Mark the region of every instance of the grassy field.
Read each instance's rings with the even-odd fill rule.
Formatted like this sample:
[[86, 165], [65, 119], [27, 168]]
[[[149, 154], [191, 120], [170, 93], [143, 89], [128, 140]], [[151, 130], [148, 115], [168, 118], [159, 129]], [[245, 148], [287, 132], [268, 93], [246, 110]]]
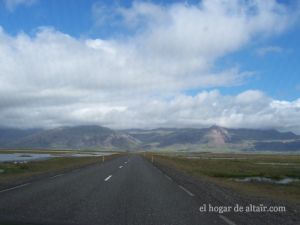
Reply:
[[[0, 163], [0, 188], [11, 184], [16, 183], [21, 180], [30, 178], [36, 176], [47, 174], [52, 174], [77, 168], [96, 163], [102, 163], [102, 157], [58, 157], [56, 158], [52, 158], [47, 160], [39, 161], [33, 161], [25, 163]], [[113, 158], [118, 157], [119, 154], [115, 154], [113, 155], [105, 156], [105, 160], [109, 160]]]
[[171, 154], [163, 155], [154, 155], [155, 162], [166, 164], [188, 173], [230, 188], [248, 195], [267, 196], [276, 199], [286, 200], [294, 202], [300, 203], [300, 183], [299, 181], [287, 184], [280, 184], [257, 182], [239, 182], [234, 180], [249, 177], [261, 177], [270, 178], [277, 180], [288, 177], [293, 178], [300, 178], [300, 155], [271, 155], [249, 154], [200, 154], [173, 156]]

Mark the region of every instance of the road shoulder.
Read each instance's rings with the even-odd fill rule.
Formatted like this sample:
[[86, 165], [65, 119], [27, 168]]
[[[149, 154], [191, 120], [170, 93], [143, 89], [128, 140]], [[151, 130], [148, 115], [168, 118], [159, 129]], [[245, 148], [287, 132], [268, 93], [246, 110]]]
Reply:
[[175, 182], [192, 192], [199, 203], [199, 207], [204, 204], [215, 206], [233, 206], [237, 204], [242, 206], [246, 206], [250, 204], [257, 205], [263, 204], [265, 206], [271, 206], [282, 205], [286, 206], [286, 212], [276, 213], [240, 213], [232, 212], [221, 214], [224, 215], [237, 224], [247, 224], [253, 225], [262, 224], [266, 225], [267, 224], [273, 225], [278, 224], [288, 224], [293, 225], [300, 221], [299, 206], [295, 205], [290, 205], [289, 203], [281, 201], [276, 201], [266, 198], [243, 195], [232, 190], [197, 176], [193, 176], [183, 171], [181, 171], [170, 164], [167, 164], [156, 159], [153, 163], [156, 167], [169, 177]]

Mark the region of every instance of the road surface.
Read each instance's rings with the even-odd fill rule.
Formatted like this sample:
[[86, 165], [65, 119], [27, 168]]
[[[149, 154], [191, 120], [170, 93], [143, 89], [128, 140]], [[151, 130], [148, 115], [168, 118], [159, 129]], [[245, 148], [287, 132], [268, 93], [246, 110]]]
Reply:
[[0, 191], [0, 224], [28, 224], [35, 225], [54, 224], [107, 225], [170, 225], [231, 224], [226, 219], [214, 214], [204, 214], [199, 212], [199, 205], [191, 192], [184, 187], [177, 184], [149, 162], [139, 156], [123, 156], [105, 163], [84, 168], [25, 184], [8, 189]]

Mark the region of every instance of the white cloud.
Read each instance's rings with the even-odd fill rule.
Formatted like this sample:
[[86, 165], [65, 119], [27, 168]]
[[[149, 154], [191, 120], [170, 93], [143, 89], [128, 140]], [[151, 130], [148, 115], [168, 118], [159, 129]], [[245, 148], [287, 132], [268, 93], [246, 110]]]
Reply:
[[[193, 97], [184, 95], [178, 96], [170, 101], [162, 101], [154, 100], [147, 103], [142, 109], [134, 108], [126, 109], [134, 115], [136, 126], [153, 126], [151, 127], [164, 126], [191, 127], [203, 127], [215, 124], [227, 127], [270, 128], [275, 128], [283, 130], [292, 130], [299, 133], [300, 129], [298, 119], [300, 115], [300, 99], [291, 102], [275, 100], [265, 95], [261, 91], [252, 90], [246, 91], [235, 96], [227, 95], [222, 95], [216, 90], [208, 91], [204, 91]], [[138, 115], [133, 113], [138, 111]]]
[[8, 10], [12, 12], [13, 11], [19, 6], [21, 5], [30, 6], [34, 4], [38, 1], [40, 0], [3, 0], [4, 2], [4, 4], [7, 9]]
[[238, 95], [237, 95], [236, 99], [238, 103], [242, 104], [257, 103], [259, 100], [265, 98], [264, 93], [260, 92], [262, 91], [252, 90], [248, 90], [244, 92], [243, 92]]
[[[295, 102], [289, 102], [294, 107], [280, 108], [275, 100], [256, 90], [250, 90], [235, 96], [223, 96], [218, 91], [202, 92], [194, 97], [179, 94], [187, 90], [197, 88], [215, 88], [227, 86], [241, 85], [252, 73], [248, 71], [241, 71], [237, 68], [225, 68], [216, 72], [215, 65], [217, 60], [230, 53], [241, 49], [251, 41], [281, 33], [290, 26], [293, 16], [284, 6], [272, 1], [240, 1], [232, 0], [224, 1], [208, 0], [198, 5], [176, 4], [164, 6], [147, 3], [135, 3], [129, 8], [118, 8], [115, 13], [119, 13], [125, 24], [130, 24], [132, 31], [126, 38], [105, 39], [78, 39], [50, 28], [40, 28], [33, 37], [23, 33], [13, 36], [0, 29], [0, 124], [7, 126], [31, 127], [38, 126], [53, 126], [79, 124], [99, 124], [116, 128], [164, 126], [204, 126], [212, 124], [247, 127], [260, 126], [271, 126], [285, 128], [295, 126], [299, 130], [300, 124], [294, 120], [300, 114]], [[286, 124], [280, 124], [285, 119]], [[288, 118], [281, 118], [286, 114]]]
[[[223, 95], [216, 90], [199, 92], [196, 96], [179, 95], [170, 100], [139, 98], [123, 107], [119, 106], [114, 106], [106, 102], [107, 105], [89, 101], [74, 101], [70, 102], [66, 105], [48, 104], [45, 106], [36, 104], [29, 110], [26, 105], [19, 105], [15, 108], [11, 107], [1, 111], [1, 120], [5, 119], [6, 125], [15, 125], [17, 121], [19, 126], [52, 126], [86, 124], [99, 124], [115, 128], [133, 128], [176, 127], [205, 127], [217, 124], [221, 126], [237, 128], [241, 127], [252, 128], [273, 128], [281, 130], [287, 130], [300, 133], [299, 119], [300, 113], [300, 99], [291, 102], [276, 100], [266, 96], [259, 91], [247, 91], [235, 96], [227, 95]], [[252, 94], [255, 101], [248, 101]]]

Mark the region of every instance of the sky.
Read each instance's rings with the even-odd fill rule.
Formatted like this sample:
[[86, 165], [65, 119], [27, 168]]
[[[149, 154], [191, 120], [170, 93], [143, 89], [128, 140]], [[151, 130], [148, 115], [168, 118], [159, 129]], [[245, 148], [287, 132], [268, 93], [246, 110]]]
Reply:
[[149, 129], [159, 127], [208, 127], [214, 125], [233, 128], [275, 129], [283, 131], [291, 131], [300, 134], [300, 0], [246, 0], [140, 1], [118, 0], [113, 1], [81, 0], [0, 0], [0, 127], [29, 128], [47, 128], [88, 124], [99, 125], [116, 129], [137, 128]]

